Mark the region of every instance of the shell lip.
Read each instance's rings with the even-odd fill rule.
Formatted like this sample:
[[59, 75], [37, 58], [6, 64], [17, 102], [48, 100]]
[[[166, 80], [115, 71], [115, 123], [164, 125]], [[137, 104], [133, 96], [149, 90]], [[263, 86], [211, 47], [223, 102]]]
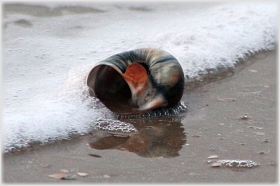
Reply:
[[162, 94], [157, 94], [152, 100], [139, 107], [140, 108], [136, 109], [142, 112], [145, 112], [156, 109], [156, 108], [163, 107], [168, 105], [168, 103], [165, 98]]

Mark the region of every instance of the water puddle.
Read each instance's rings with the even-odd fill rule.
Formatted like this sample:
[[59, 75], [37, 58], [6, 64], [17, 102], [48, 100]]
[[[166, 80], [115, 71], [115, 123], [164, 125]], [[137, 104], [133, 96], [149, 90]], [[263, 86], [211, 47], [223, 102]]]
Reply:
[[[115, 130], [106, 130], [102, 127], [103, 130], [97, 129], [92, 130], [91, 134], [88, 138], [88, 142], [91, 148], [98, 150], [102, 150], [115, 149], [125, 151], [132, 152], [142, 157], [150, 158], [159, 157], [170, 158], [179, 156], [179, 152], [182, 148], [186, 141], [186, 135], [184, 131], [184, 128], [181, 122], [180, 116], [175, 117], [150, 118], [128, 119], [122, 119], [122, 123], [118, 123], [119, 125], [123, 125], [125, 129], [129, 128], [134, 132], [127, 132]], [[102, 125], [106, 125], [104, 120]], [[107, 124], [110, 125], [111, 121]]]

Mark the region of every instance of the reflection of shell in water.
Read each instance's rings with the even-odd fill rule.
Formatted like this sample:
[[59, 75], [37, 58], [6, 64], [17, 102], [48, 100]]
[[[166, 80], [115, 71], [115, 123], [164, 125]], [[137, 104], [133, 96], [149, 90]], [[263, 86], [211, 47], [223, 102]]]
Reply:
[[[135, 120], [131, 120], [137, 128], [137, 132], [132, 134], [129, 133], [128, 130], [124, 130], [126, 133], [115, 132], [115, 126], [113, 126], [113, 130], [109, 125], [114, 120], [105, 119], [98, 123], [98, 130], [93, 131], [89, 139], [89, 144], [91, 148], [102, 150], [109, 149], [114, 149], [123, 150], [135, 153], [140, 156], [149, 158], [156, 157], [161, 157], [168, 158], [175, 157], [179, 156], [179, 152], [182, 148], [186, 141], [186, 135], [183, 127], [180, 122], [166, 119], [162, 120], [146, 118], [147, 119]], [[123, 121], [120, 126], [131, 129], [132, 125], [125, 123], [125, 125], [122, 125]], [[134, 129], [129, 131], [135, 131]], [[118, 122], [114, 123], [117, 125]]]
[[162, 50], [145, 48], [128, 51], [114, 55], [100, 62], [92, 68], [87, 77], [87, 84], [89, 88], [90, 94], [99, 98], [104, 105], [112, 111], [118, 114], [134, 114], [145, 113], [158, 108], [169, 108], [173, 107], [180, 102], [184, 88], [184, 75], [181, 66], [175, 57], [168, 53]]

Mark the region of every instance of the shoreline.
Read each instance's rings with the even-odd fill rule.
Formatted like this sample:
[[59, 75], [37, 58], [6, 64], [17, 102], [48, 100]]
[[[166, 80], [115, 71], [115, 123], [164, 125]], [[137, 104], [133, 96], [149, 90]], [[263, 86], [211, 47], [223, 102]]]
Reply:
[[221, 67], [217, 69], [206, 69], [207, 73], [200, 75], [202, 76], [191, 78], [187, 78], [186, 83], [185, 81], [186, 90], [188, 91], [192, 91], [192, 90], [202, 86], [210, 83], [213, 82], [219, 81], [232, 76], [247, 67], [253, 64], [255, 60], [257, 60], [265, 58], [272, 52], [277, 51], [277, 45], [275, 50], [263, 50], [250, 55], [252, 56], [247, 56], [243, 59], [241, 59], [235, 63], [233, 67]]
[[[192, 91], [203, 86], [213, 82], [217, 82], [230, 77], [234, 76], [234, 74], [238, 73], [244, 69], [245, 68], [253, 64], [255, 60], [258, 60], [263, 59], [270, 55], [271, 53], [275, 53], [278, 49], [275, 49], [271, 51], [266, 51], [264, 50], [257, 53], [252, 54], [252, 56], [246, 58], [239, 61], [232, 67], [223, 68], [222, 70], [215, 73], [211, 72], [211, 70], [205, 70], [209, 72], [208, 74], [204, 74], [199, 77], [195, 77], [192, 79], [187, 79], [185, 82], [185, 87], [184, 94], [187, 94]], [[15, 148], [15, 150], [4, 152], [5, 155], [11, 155], [34, 149], [43, 148], [46, 146], [57, 143], [61, 143], [82, 138], [86, 135], [87, 135], [91, 134], [89, 132], [85, 134], [75, 134], [66, 139], [62, 139], [57, 141], [50, 142], [46, 144], [43, 144], [39, 142], [32, 142], [32, 143], [25, 147], [19, 148]], [[113, 119], [120, 120], [133, 119], [140, 118], [144, 118], [142, 117], [131, 117], [123, 115], [115, 115]], [[184, 111], [178, 111], [175, 113], [178, 113], [183, 112], [183, 113], [175, 115], [184, 115], [184, 112], [189, 112], [188, 111], [188, 107], [182, 110]], [[187, 105], [187, 101], [184, 101], [183, 106]], [[144, 116], [145, 119], [148, 116]], [[180, 104], [177, 106], [181, 107]]]
[[[85, 136], [78, 137], [71, 140], [61, 141], [40, 147], [29, 148], [25, 151], [5, 154], [3, 158], [3, 181], [7, 183], [18, 182], [24, 183], [33, 182], [69, 182], [73, 183], [82, 182], [110, 182], [114, 183], [121, 182], [177, 182], [210, 183], [224, 182], [231, 183], [235, 182], [248, 183], [272, 183], [277, 181], [277, 119], [277, 88], [277, 50], [266, 52], [262, 52], [250, 58], [243, 64], [244, 68], [235, 70], [233, 76], [223, 78], [217, 81], [211, 82], [190, 90], [186, 89], [182, 99], [188, 107], [188, 112], [179, 115], [183, 117], [169, 117], [165, 120], [161, 118], [136, 119], [132, 122], [142, 131], [140, 135], [122, 141], [120, 140], [106, 138], [108, 142], [119, 141], [112, 147], [105, 146], [102, 142], [103, 137]], [[223, 159], [250, 159], [259, 163], [259, 167], [248, 169], [211, 168], [211, 164], [207, 164], [207, 156], [216, 155]], [[75, 176], [75, 180], [63, 180], [51, 178], [47, 175], [61, 173], [61, 169], [65, 169]], [[75, 172], [86, 172], [87, 176], [77, 176]], [[138, 142], [144, 140], [143, 146]], [[171, 135], [164, 131], [172, 131]], [[147, 124], [151, 127], [142, 127]], [[155, 144], [156, 141], [163, 143]]]

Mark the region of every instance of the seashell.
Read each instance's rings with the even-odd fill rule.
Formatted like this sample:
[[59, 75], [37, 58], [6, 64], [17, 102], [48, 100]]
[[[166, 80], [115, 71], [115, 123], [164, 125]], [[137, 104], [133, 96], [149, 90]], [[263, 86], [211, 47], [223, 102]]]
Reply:
[[184, 74], [181, 66], [175, 57], [168, 53], [162, 50], [149, 48], [141, 48], [120, 53], [112, 56], [100, 62], [91, 69], [87, 76], [87, 85], [89, 88], [90, 95], [96, 97], [108, 108], [114, 113], [123, 114], [138, 114], [143, 113], [160, 108], [169, 108], [177, 104], [181, 99], [184, 89]]
[[209, 156], [208, 159], [215, 159], [220, 158], [216, 155], [211, 155], [213, 156]]

